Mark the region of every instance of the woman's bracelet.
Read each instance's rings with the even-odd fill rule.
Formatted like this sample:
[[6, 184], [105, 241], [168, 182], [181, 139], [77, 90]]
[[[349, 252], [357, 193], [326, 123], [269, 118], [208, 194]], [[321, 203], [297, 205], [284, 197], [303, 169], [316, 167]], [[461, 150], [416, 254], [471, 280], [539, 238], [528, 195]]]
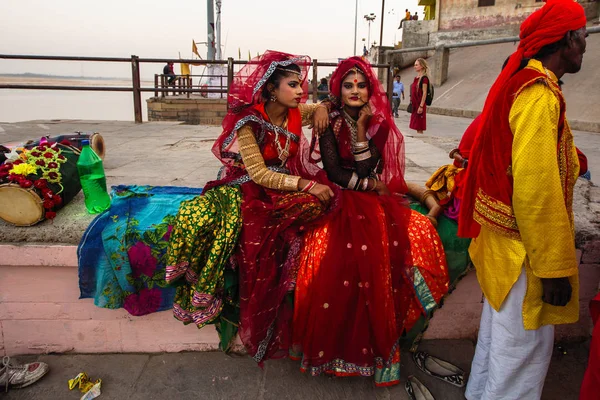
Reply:
[[317, 182], [313, 180], [312, 180], [300, 191], [303, 192], [307, 193], [311, 190], [316, 186]]
[[357, 187], [360, 182], [358, 176], [355, 172], [353, 172], [351, 177], [347, 186], [347, 188], [353, 190], [357, 190]]
[[359, 141], [361, 142], [356, 142], [354, 146], [353, 147], [353, 151], [356, 152], [369, 148], [369, 141]]
[[361, 161], [368, 160], [372, 155], [370, 151], [370, 149], [366, 149], [363, 151], [353, 153], [355, 161]]
[[377, 185], [377, 179], [375, 178], [368, 178], [370, 182], [371, 179], [373, 179], [373, 186], [369, 189], [367, 190], [374, 191], [376, 189]]
[[431, 196], [432, 196], [436, 197], [436, 193], [432, 190], [431, 189], [427, 189], [423, 194], [421, 197], [420, 202], [424, 204], [425, 204], [427, 198]]

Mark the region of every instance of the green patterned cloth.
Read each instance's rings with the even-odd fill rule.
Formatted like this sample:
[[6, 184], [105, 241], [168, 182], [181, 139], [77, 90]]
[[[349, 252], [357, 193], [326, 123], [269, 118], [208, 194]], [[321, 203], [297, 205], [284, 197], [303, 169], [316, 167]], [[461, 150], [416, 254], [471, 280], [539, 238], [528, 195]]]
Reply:
[[[461, 238], [457, 236], [458, 225], [455, 221], [443, 215], [437, 218], [438, 224], [437, 231], [441, 239], [446, 257], [449, 275], [449, 289], [448, 296], [455, 287], [458, 282], [468, 271], [471, 260], [468, 253], [468, 249], [470, 244], [470, 239]], [[403, 348], [415, 351], [421, 338], [423, 333], [427, 328], [430, 319], [433, 315], [423, 316], [418, 320], [413, 328], [402, 337], [401, 342]], [[429, 211], [426, 206], [416, 202], [412, 202], [409, 207], [426, 216]]]
[[200, 196], [182, 203], [175, 221], [168, 248], [166, 275], [168, 282], [177, 285], [173, 310], [175, 317], [185, 324], [194, 323], [199, 329], [210, 323], [214, 323], [220, 336], [222, 349], [227, 351], [236, 335], [239, 316], [238, 281], [237, 271], [232, 266], [230, 261], [242, 227], [241, 212], [241, 192], [238, 186], [218, 186]]

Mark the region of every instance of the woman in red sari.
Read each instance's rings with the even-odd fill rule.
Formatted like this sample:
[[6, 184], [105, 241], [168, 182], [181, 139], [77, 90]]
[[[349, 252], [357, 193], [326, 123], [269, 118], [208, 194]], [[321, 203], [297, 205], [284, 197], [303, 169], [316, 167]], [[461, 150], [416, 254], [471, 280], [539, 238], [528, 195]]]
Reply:
[[215, 321], [223, 349], [227, 349], [236, 332], [237, 314], [237, 284], [239, 276], [239, 335], [248, 352], [258, 362], [268, 358], [286, 355], [290, 344], [291, 305], [284, 301], [284, 297], [293, 286], [292, 275], [301, 241], [300, 227], [311, 222], [322, 214], [333, 193], [329, 187], [316, 182], [320, 169], [308, 162], [308, 144], [302, 133], [302, 125], [312, 121], [311, 116], [320, 112], [322, 129], [327, 125], [327, 110], [321, 105], [309, 106], [302, 104], [304, 92], [302, 87], [311, 61], [308, 57], [269, 51], [243, 67], [234, 78], [228, 94], [228, 113], [223, 122], [223, 132], [213, 146], [213, 152], [223, 163], [218, 180], [207, 183], [202, 195], [181, 204], [170, 238], [166, 274], [167, 282], [178, 284], [174, 307], [175, 317], [186, 324], [194, 322], [199, 328]]
[[335, 109], [330, 115], [330, 127], [321, 137], [313, 136], [313, 162], [321, 159], [328, 176], [339, 192], [334, 199], [332, 216], [319, 226], [308, 230], [304, 238], [304, 247], [301, 253], [295, 293], [292, 357], [302, 358], [302, 369], [314, 375], [325, 373], [341, 376], [375, 376], [376, 385], [386, 386], [399, 383], [400, 364], [398, 343], [403, 332], [409, 330], [418, 318], [434, 309], [448, 289], [448, 275], [441, 241], [430, 221], [424, 216], [410, 209], [401, 195], [406, 189], [404, 178], [404, 140], [394, 122], [386, 95], [369, 64], [356, 56], [340, 63], [331, 79], [331, 100]]
[[412, 106], [412, 111], [409, 125], [410, 129], [414, 129], [421, 134], [426, 130], [426, 112], [427, 106], [425, 102], [426, 98], [427, 89], [430, 84], [429, 77], [429, 68], [427, 62], [422, 58], [418, 58], [414, 64], [414, 69], [418, 73], [410, 87], [410, 93], [411, 97], [410, 101]]

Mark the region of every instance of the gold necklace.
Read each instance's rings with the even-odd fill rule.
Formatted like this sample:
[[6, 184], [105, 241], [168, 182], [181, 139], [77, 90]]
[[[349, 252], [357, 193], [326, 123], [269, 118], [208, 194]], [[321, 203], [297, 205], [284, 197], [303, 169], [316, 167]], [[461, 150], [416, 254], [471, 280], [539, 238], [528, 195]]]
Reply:
[[265, 106], [265, 112], [271, 124], [274, 128], [275, 138], [275, 143], [278, 153], [278, 157], [281, 161], [281, 166], [283, 166], [287, 160], [290, 154], [289, 150], [291, 141], [289, 135], [284, 135], [286, 138], [285, 145], [283, 149], [279, 140], [279, 130], [283, 131], [287, 130], [287, 126], [288, 120], [286, 115], [281, 125], [279, 126], [274, 123], [273, 120], [268, 113]]
[[354, 120], [346, 111], [347, 110], [342, 110], [344, 119], [350, 131], [351, 135], [351, 144], [353, 148], [355, 146], [358, 139], [357, 136], [357, 121]]

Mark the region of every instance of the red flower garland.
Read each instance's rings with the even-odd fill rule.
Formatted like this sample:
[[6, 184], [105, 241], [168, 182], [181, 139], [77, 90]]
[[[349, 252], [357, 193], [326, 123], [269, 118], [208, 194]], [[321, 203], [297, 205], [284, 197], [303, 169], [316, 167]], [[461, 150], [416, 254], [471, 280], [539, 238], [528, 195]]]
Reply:
[[[60, 185], [62, 178], [59, 168], [62, 163], [66, 162], [66, 157], [61, 152], [56, 143], [52, 144], [48, 143], [45, 145], [41, 145], [34, 148], [31, 151], [20, 154], [23, 159], [18, 159], [14, 161], [7, 161], [0, 165], [0, 184], [7, 183], [12, 183], [17, 184], [24, 189], [35, 188], [41, 192], [42, 204], [45, 210], [45, 218], [52, 219], [56, 217], [56, 212], [54, 208], [60, 206], [63, 202], [61, 197], [58, 193], [54, 193], [48, 186], [48, 182]], [[35, 166], [41, 171], [34, 174], [24, 175], [10, 173], [14, 166], [22, 164], [25, 162]]]

